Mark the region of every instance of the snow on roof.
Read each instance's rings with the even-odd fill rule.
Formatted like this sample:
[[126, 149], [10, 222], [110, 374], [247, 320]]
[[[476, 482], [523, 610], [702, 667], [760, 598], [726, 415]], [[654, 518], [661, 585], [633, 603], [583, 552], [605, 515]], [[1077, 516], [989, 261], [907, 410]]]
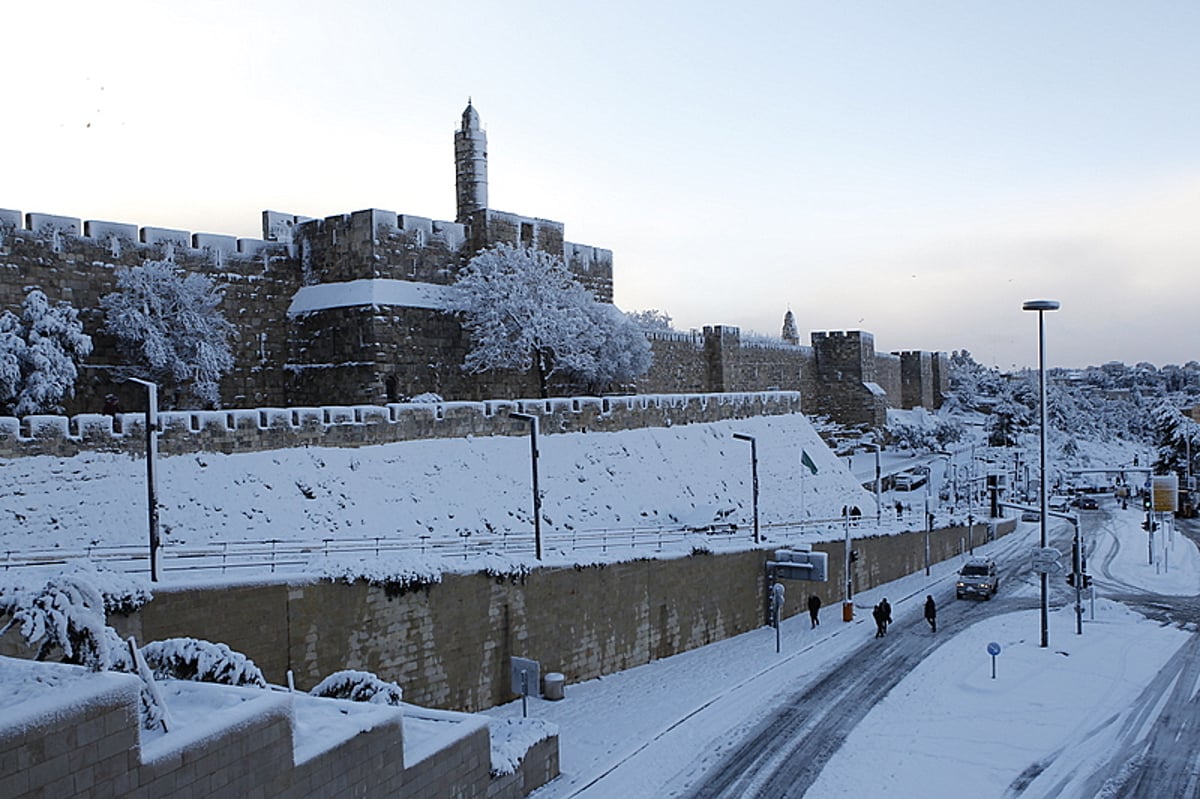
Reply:
[[287, 313], [292, 316], [340, 307], [386, 306], [448, 310], [458, 290], [451, 286], [390, 279], [361, 279], [347, 282], [322, 284], [302, 287], [293, 297]]

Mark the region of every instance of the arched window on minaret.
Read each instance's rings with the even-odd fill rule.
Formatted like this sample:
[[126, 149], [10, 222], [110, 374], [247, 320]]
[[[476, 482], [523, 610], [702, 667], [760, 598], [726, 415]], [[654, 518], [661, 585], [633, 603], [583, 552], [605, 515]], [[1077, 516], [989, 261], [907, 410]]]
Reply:
[[799, 345], [800, 341], [795, 319], [793, 312], [789, 309], [786, 313], [784, 318], [781, 336], [784, 342], [795, 345]]

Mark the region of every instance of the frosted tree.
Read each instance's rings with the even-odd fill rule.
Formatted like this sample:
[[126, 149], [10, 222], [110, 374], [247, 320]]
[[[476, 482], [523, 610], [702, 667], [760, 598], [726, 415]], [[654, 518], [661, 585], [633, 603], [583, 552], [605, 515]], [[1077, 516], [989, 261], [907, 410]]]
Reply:
[[12, 616], [9, 623], [0, 629], [0, 637], [11, 627], [16, 627], [28, 646], [37, 648], [36, 660], [44, 660], [55, 650], [61, 650], [63, 662], [83, 665], [95, 671], [114, 669], [129, 671], [130, 665], [122, 641], [113, 629], [107, 625], [103, 593], [85, 578], [61, 575], [50, 580], [38, 591], [14, 595], [0, 602], [0, 609]]
[[41, 290], [33, 289], [27, 294], [19, 317], [8, 311], [0, 313], [0, 406], [17, 416], [62, 410], [61, 402], [65, 398], [73, 396], [79, 365], [92, 351], [92, 338], [85, 334], [76, 309], [64, 301], [52, 305]]
[[235, 330], [220, 311], [222, 293], [209, 277], [195, 273], [183, 273], [170, 263], [149, 261], [139, 267], [118, 269], [116, 276], [117, 290], [101, 298], [100, 304], [105, 313], [105, 331], [115, 337], [122, 352], [131, 362], [138, 376], [159, 384], [178, 387], [189, 399], [213, 406], [219, 405], [219, 379], [234, 366], [230, 342]]
[[626, 312], [628, 316], [640, 329], [658, 331], [673, 331], [672, 317], [667, 313], [658, 309], [647, 309], [647, 310]]
[[652, 352], [643, 330], [630, 318], [612, 305], [594, 302], [588, 310], [594, 328], [598, 335], [592, 371], [571, 374], [583, 387], [597, 393], [607, 387], [630, 383], [649, 370], [652, 360]]
[[[624, 329], [637, 330], [627, 321], [620, 325], [568, 271], [561, 260], [547, 253], [501, 243], [478, 254], [469, 263], [455, 286], [460, 290], [454, 308], [462, 316], [464, 326], [472, 335], [472, 345], [463, 368], [476, 374], [501, 368], [535, 373], [542, 398], [548, 395], [548, 380], [559, 373], [571, 379], [595, 383], [610, 373], [624, 375], [625, 371], [612, 358], [648, 368], [649, 360], [627, 357], [630, 344]], [[612, 341], [613, 333], [621, 334], [622, 342]]]

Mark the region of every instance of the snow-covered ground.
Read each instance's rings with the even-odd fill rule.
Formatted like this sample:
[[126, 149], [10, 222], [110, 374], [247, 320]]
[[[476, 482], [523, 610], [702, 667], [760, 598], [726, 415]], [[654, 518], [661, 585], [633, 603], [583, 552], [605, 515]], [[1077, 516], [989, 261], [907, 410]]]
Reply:
[[[464, 542], [501, 551], [532, 541], [529, 439], [525, 437], [469, 437], [461, 439], [405, 442], [358, 449], [308, 448], [228, 455], [207, 453], [159, 459], [160, 524], [165, 547], [272, 540], [317, 542], [362, 539], [421, 546]], [[610, 433], [573, 433], [540, 436], [539, 470], [544, 532], [555, 555], [556, 540], [602, 530], [679, 529], [686, 523], [712, 522], [716, 516], [737, 524], [746, 541], [752, 525], [750, 447], [733, 433], [756, 436], [762, 525], [802, 519], [836, 518], [844, 505], [859, 506], [869, 517], [875, 503], [822, 441], [805, 417], [798, 414]], [[0, 552], [127, 546], [143, 547], [146, 537], [145, 461], [121, 455], [88, 452], [74, 458], [32, 457], [0, 460]], [[807, 452], [819, 470], [815, 475], [800, 468], [801, 451]]]
[[[1033, 787], [1025, 795], [1084, 796], [1072, 789], [1109, 758], [1122, 725], [1104, 722], [1133, 714], [1139, 694], [1191, 633], [1152, 621], [1125, 606], [1103, 598], [1106, 586], [1190, 596], [1200, 593], [1200, 552], [1179, 533], [1169, 540], [1169, 569], [1149, 565], [1140, 512], [1113, 510], [1110, 523], [1094, 530], [1083, 527], [1095, 567], [1112, 556], [1098, 582], [1100, 598], [1085, 607], [1084, 635], [1076, 635], [1073, 604], [1051, 612], [1049, 648], [1040, 648], [1040, 623], [1037, 609], [989, 615], [946, 641], [872, 710], [831, 760], [807, 795], [822, 797], [1000, 797], [1024, 769], [1049, 758], [1043, 775], [1060, 793]], [[711, 753], [756, 723], [782, 695], [830, 670], [872, 634], [868, 609], [884, 594], [893, 600], [895, 617], [920, 616], [925, 595], [952, 596], [956, 561], [937, 564], [929, 578], [919, 573], [856, 596], [856, 621], [843, 624], [834, 608], [823, 612], [823, 623], [813, 631], [804, 613], [783, 622], [781, 654], [776, 654], [775, 631], [765, 628], [667, 659], [567, 688], [564, 701], [532, 700], [529, 713], [559, 725], [562, 777], [538, 793], [538, 797], [596, 796], [669, 797], [712, 765]], [[1037, 525], [1023, 523], [1016, 532], [980, 549], [1001, 561], [1027, 560], [1037, 537]], [[1033, 580], [1003, 585], [1005, 595], [1035, 597]], [[520, 702], [487, 711], [498, 719], [520, 715]], [[1000, 644], [994, 680], [987, 645]], [[1058, 600], [1069, 598], [1059, 586]]]

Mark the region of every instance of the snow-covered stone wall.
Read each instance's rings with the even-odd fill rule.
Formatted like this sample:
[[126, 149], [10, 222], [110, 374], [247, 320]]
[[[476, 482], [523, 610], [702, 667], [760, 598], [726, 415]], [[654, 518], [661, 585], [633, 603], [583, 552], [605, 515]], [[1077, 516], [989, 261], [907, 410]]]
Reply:
[[[217, 411], [161, 412], [159, 451], [166, 455], [205, 451], [228, 453], [310, 446], [353, 447], [422, 439], [501, 435], [528, 435], [528, 424], [509, 418], [512, 412], [536, 415], [542, 434], [585, 431], [605, 432], [800, 413], [800, 394], [784, 391], [735, 394], [682, 395], [651, 395], [599, 398], [595, 397], [345, 406], [275, 408]], [[118, 451], [140, 456], [145, 450], [145, 414], [124, 412], [113, 417], [102, 415], [0, 417], [0, 457], [43, 455], [71, 456], [83, 451]]]
[[[28, 673], [36, 685], [56, 684], [57, 690], [30, 697], [18, 685], [0, 720], [0, 797], [68, 796], [193, 797], [214, 795], [292, 797], [399, 797], [403, 799], [434, 799], [440, 797], [519, 797], [558, 774], [557, 737], [551, 737], [529, 751], [515, 775], [496, 782], [491, 776], [488, 725], [484, 720], [458, 713], [394, 708], [246, 688], [192, 684], [188, 692], [197, 706], [176, 714], [171, 731], [143, 731], [138, 722], [139, 680], [132, 675], [88, 672], [79, 667], [0, 659], [0, 671], [7, 677], [15, 672]], [[205, 693], [222, 694], [221, 711], [205, 710]], [[227, 705], [232, 692], [242, 693], [240, 704]], [[406, 745], [409, 735], [429, 740]], [[356, 726], [346, 729], [356, 716], [365, 717]], [[424, 728], [437, 729], [435, 738]]]

